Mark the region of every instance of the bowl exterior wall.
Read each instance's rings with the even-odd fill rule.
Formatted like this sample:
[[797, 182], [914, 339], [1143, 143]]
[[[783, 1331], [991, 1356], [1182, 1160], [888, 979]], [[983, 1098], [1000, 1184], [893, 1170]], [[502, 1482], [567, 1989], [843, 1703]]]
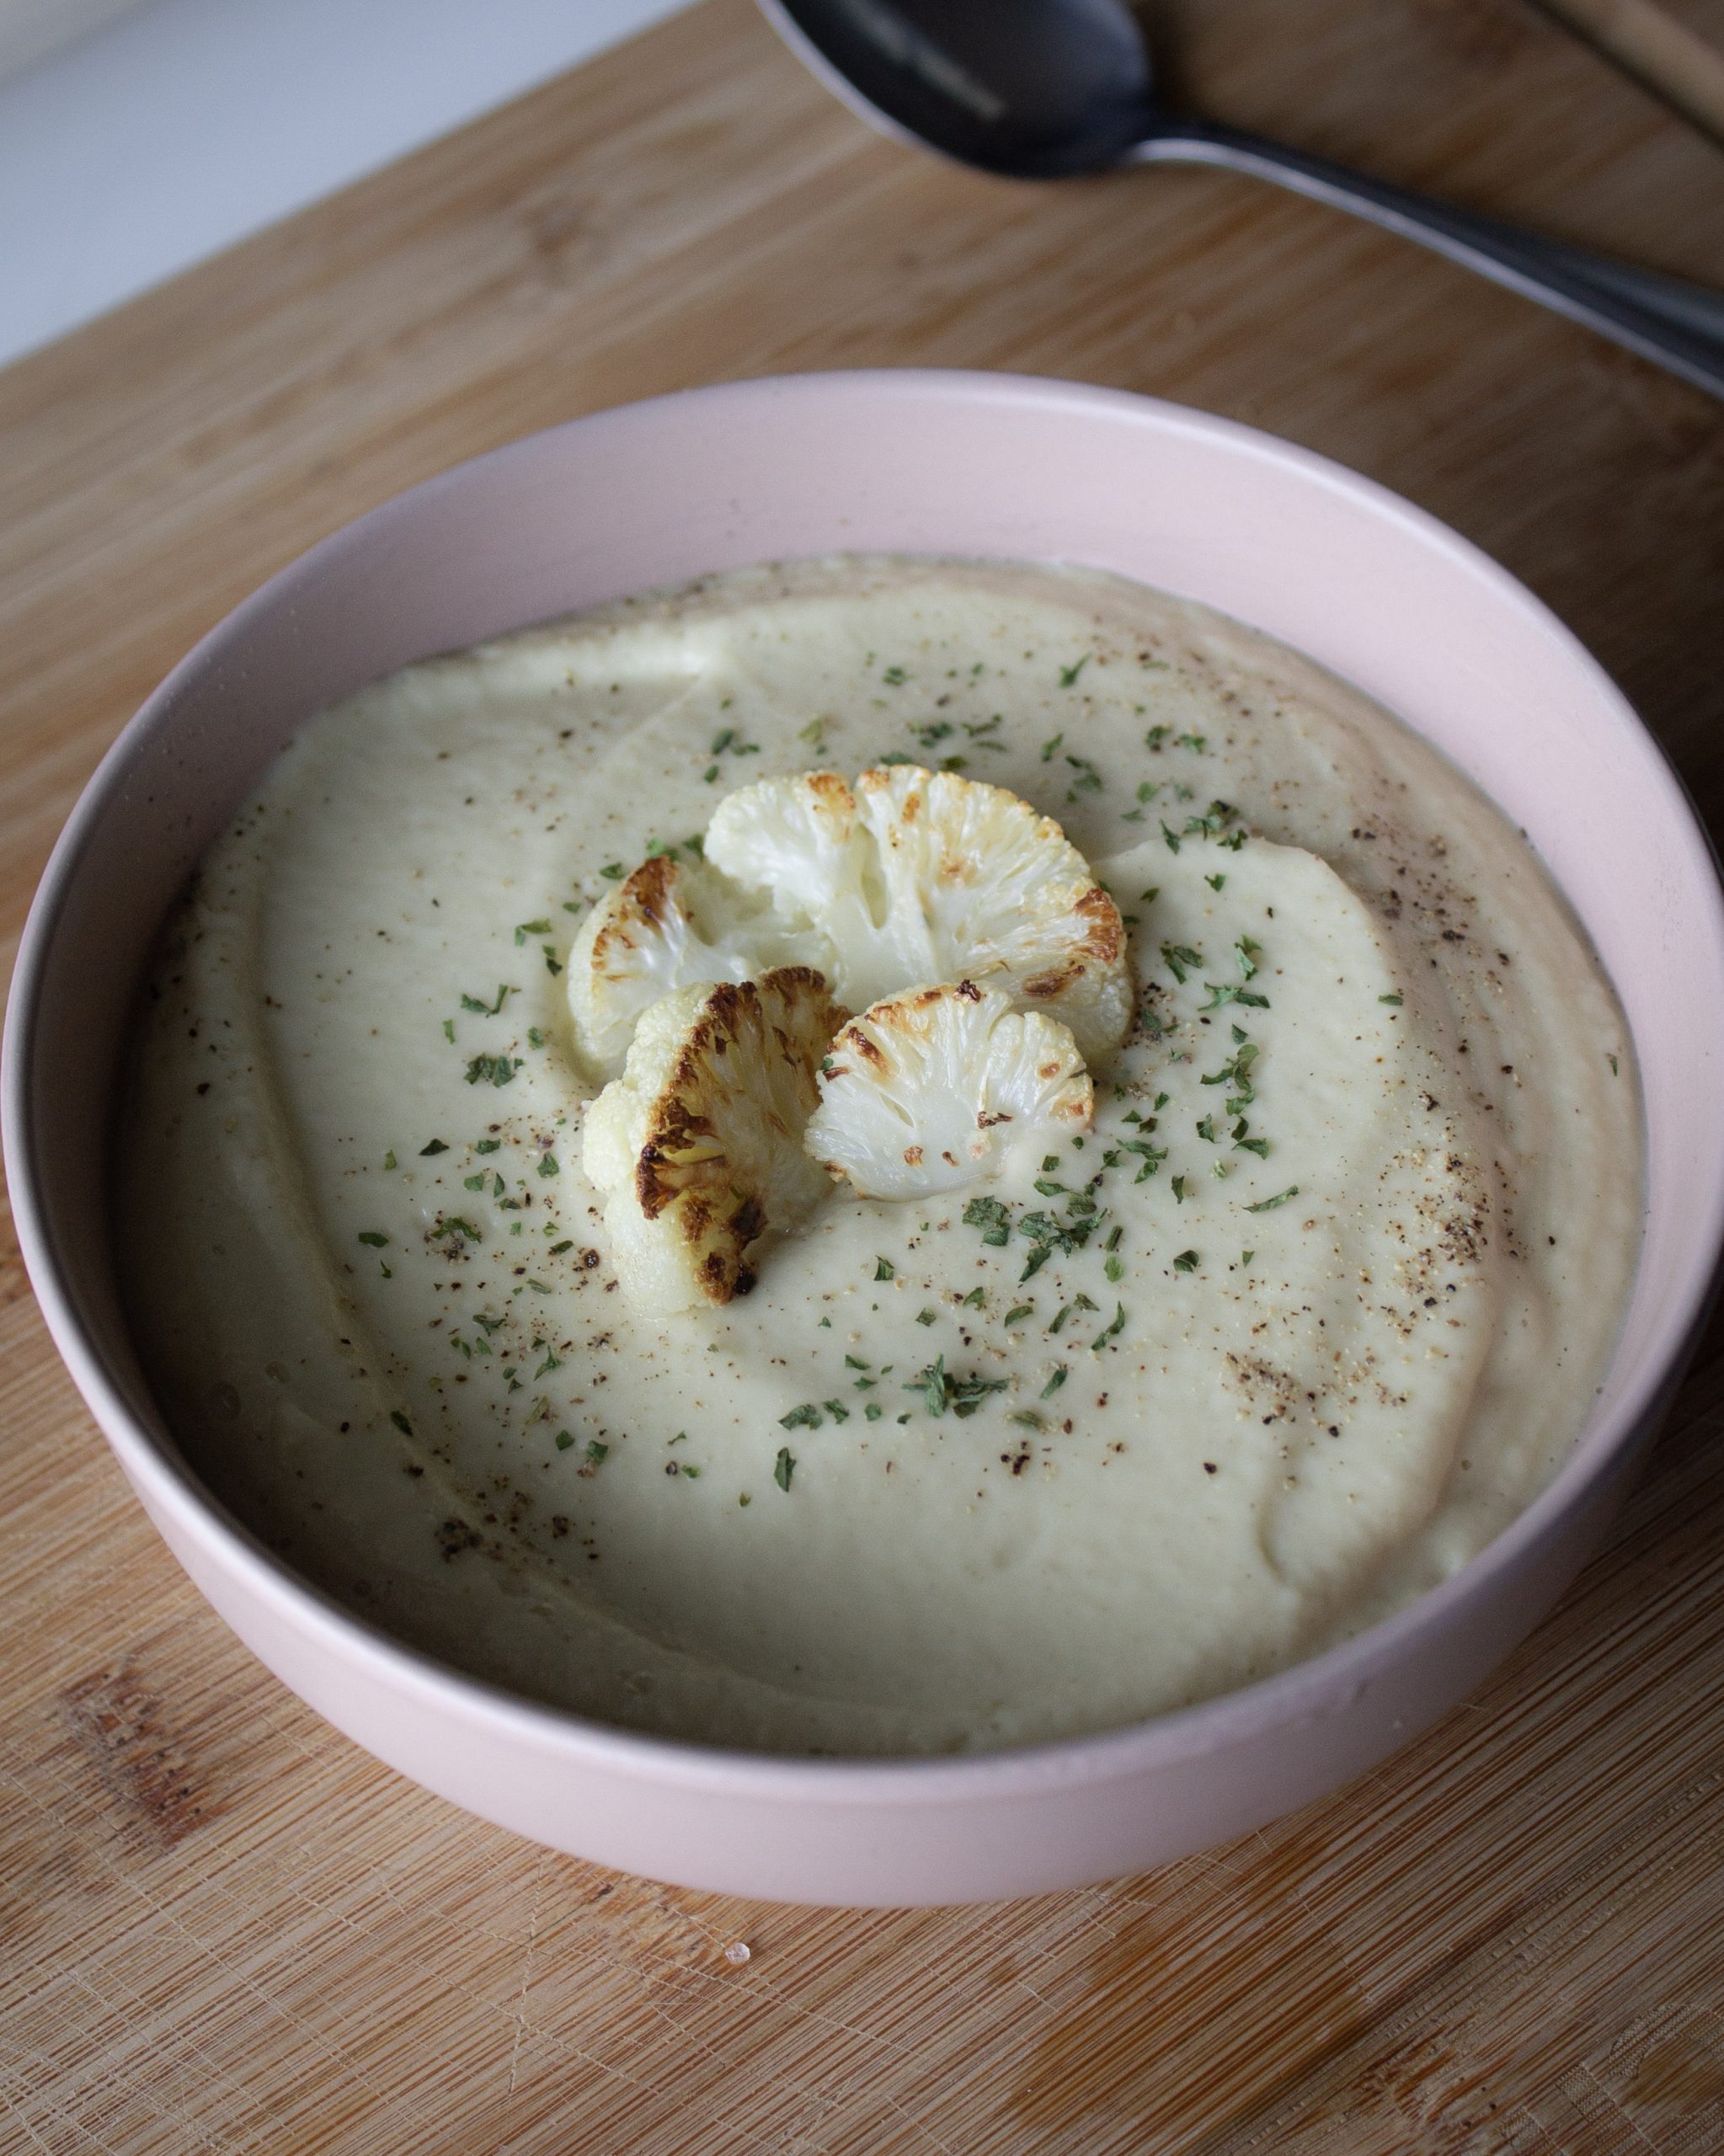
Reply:
[[1644, 1447], [1630, 1449], [1526, 1563], [1499, 1577], [1488, 1593], [1455, 1606], [1376, 1678], [1362, 1678], [1298, 1716], [1241, 1727], [1188, 1754], [1043, 1784], [1002, 1774], [985, 1799], [918, 1799], [907, 1775], [838, 1770], [827, 1793], [775, 1790], [769, 1774], [753, 1786], [691, 1791], [676, 1751], [571, 1765], [565, 1747], [535, 1727], [500, 1724], [488, 1699], [453, 1699], [446, 1684], [306, 1624], [243, 1577], [173, 1498], [135, 1482], [151, 1518], [196, 1586], [248, 1647], [296, 1695], [383, 1763], [465, 1809], [563, 1853], [681, 1886], [771, 1901], [859, 1907], [931, 1906], [1054, 1892], [1145, 1870], [1250, 1832], [1342, 1785], [1391, 1754], [1471, 1693], [1553, 1605], [1605, 1534], [1637, 1470]]

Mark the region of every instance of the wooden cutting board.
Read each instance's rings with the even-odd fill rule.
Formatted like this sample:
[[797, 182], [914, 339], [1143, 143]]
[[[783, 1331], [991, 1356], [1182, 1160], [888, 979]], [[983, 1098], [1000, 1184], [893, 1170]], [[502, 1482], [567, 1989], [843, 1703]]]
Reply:
[[[599, 2152], [600, 2156], [998, 2156], [1019, 2152], [1386, 2156], [1403, 2150], [1709, 2156], [1724, 2146], [1724, 1336], [1715, 1328], [1615, 1544], [1481, 1697], [1345, 1794], [1240, 1843], [1115, 1886], [977, 1910], [861, 1915], [752, 1906], [607, 1875], [483, 1827], [372, 1764], [269, 1678], [191, 1593], [146, 1524], [56, 1364], [9, 1246], [0, 1274], [0, 2148], [60, 2152]], [[1255, 422], [1366, 471], [1459, 526], [1543, 594], [1621, 680], [1716, 820], [1724, 804], [1724, 408], [1548, 315], [1343, 217], [1220, 173], [1164, 171], [1043, 188], [1001, 184], [874, 139], [801, 73], [740, 0], [697, 8], [0, 375], [0, 920], [10, 937], [75, 792], [130, 711], [196, 637], [278, 565], [360, 510], [458, 458], [592, 408], [718, 377], [861, 363], [1009, 367], [1147, 390]], [[1204, 108], [1497, 213], [1724, 285], [1724, 157], [1518, 0], [1188, 0], [1160, 9], [1182, 87]], [[1724, 42], [1724, 6], [1695, 3], [1686, 19]]]

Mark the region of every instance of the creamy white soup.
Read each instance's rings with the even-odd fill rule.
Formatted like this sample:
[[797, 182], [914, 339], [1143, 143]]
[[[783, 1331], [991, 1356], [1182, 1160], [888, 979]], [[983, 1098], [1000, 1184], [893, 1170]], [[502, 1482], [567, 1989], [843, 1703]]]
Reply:
[[[1579, 929], [1521, 835], [1435, 751], [1364, 696], [1285, 647], [1204, 608], [1089, 571], [869, 557], [758, 568], [616, 605], [403, 669], [307, 723], [211, 851], [164, 936], [138, 1025], [117, 1178], [122, 1278], [144, 1363], [175, 1437], [214, 1492], [267, 1545], [348, 1607], [467, 1672], [613, 1722], [714, 1743], [821, 1754], [982, 1750], [1108, 1728], [1241, 1685], [1351, 1635], [1450, 1574], [1528, 1504], [1572, 1444], [1603, 1375], [1638, 1246], [1641, 1110], [1624, 1021]], [[582, 1172], [582, 1120], [600, 1083], [575, 1054], [565, 973], [584, 918], [649, 854], [692, 860], [718, 801], [764, 776], [886, 764], [947, 769], [1011, 790], [1060, 825], [1121, 910], [1134, 1001], [1124, 1044], [1090, 1059], [1094, 1118], [987, 1183], [888, 1201], [834, 1187], [796, 1230], [761, 1246], [750, 1293], [666, 1316], [620, 1289], [600, 1195]]]

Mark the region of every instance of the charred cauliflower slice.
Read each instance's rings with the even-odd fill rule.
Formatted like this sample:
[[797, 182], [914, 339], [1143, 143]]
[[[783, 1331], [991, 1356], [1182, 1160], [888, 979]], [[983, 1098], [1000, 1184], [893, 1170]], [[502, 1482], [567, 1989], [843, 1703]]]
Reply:
[[1042, 1009], [1068, 1026], [1086, 1059], [1103, 1059], [1123, 1039], [1132, 1011], [1124, 931], [1118, 909], [1057, 824], [1006, 789], [908, 765], [865, 771], [853, 787], [829, 771], [759, 782], [720, 803], [705, 841], [707, 857], [738, 884], [766, 891], [777, 918], [791, 928], [823, 931], [831, 947], [835, 992], [853, 1006], [870, 1004], [915, 982], [971, 980], [1007, 993], [1022, 1009]]
[[820, 1069], [819, 1107], [808, 1122], [803, 1141], [809, 1154], [859, 1196], [895, 1200], [953, 1188], [997, 1175], [1021, 1149], [1037, 1152], [1089, 1128], [1093, 1106], [1092, 1082], [1069, 1027], [1038, 1011], [1019, 1012], [1007, 995], [965, 981], [914, 990], [878, 1003], [840, 1031]]
[[639, 1018], [622, 1076], [608, 1084], [587, 1110], [583, 1139], [583, 1167], [603, 1199], [606, 1225], [620, 1282], [631, 1301], [660, 1314], [727, 1302], [755, 1285], [754, 1253], [767, 1235], [796, 1225], [829, 1187], [802, 1146], [803, 1127], [818, 1099], [816, 1071], [846, 1012], [831, 1001], [821, 974], [809, 968], [768, 970], [758, 980], [685, 986], [649, 1006]]
[[790, 929], [774, 915], [761, 895], [745, 893], [715, 870], [659, 855], [643, 862], [592, 910], [567, 960], [569, 1006], [577, 1053], [591, 1074], [606, 1080], [621, 1074], [638, 1022], [649, 1006], [675, 989], [698, 984], [751, 979], [776, 966], [809, 964], [826, 971], [832, 963], [827, 940], [815, 931]]

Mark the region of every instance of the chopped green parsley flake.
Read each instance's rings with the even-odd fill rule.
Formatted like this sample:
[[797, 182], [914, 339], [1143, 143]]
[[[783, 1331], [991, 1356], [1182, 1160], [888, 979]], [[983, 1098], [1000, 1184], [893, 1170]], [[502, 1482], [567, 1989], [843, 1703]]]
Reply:
[[796, 1458], [787, 1447], [780, 1447], [774, 1468], [774, 1480], [780, 1490], [787, 1493], [791, 1487], [793, 1473], [797, 1464]]
[[1195, 1270], [1199, 1262], [1198, 1253], [1194, 1250], [1188, 1249], [1175, 1256], [1173, 1262], [1174, 1270], [1183, 1273], [1189, 1273]]
[[1006, 1380], [985, 1380], [977, 1377], [959, 1378], [946, 1371], [942, 1355], [905, 1384], [905, 1389], [921, 1393], [930, 1414], [942, 1417], [949, 1407], [961, 1420], [974, 1414], [988, 1395], [1006, 1389]]
[[1142, 1163], [1134, 1183], [1140, 1183], [1156, 1175], [1168, 1156], [1168, 1149], [1155, 1147], [1148, 1139], [1123, 1141], [1120, 1150], [1140, 1156]]
[[626, 873], [623, 865], [620, 862], [614, 862], [602, 867], [599, 873], [603, 878], [611, 881], [621, 881]]
[[1099, 1351], [1107, 1342], [1122, 1331], [1125, 1323], [1126, 1315], [1123, 1303], [1117, 1305], [1115, 1315], [1091, 1344], [1092, 1352]]
[[[962, 1217], [964, 1225], [980, 1229], [983, 1244], [1002, 1248], [1009, 1242], [1011, 1229], [1011, 1217], [1008, 1209], [998, 1198], [979, 1197], [968, 1201]], [[877, 1273], [876, 1278], [891, 1277], [889, 1271], [884, 1275]]]
[[1257, 992], [1234, 983], [1219, 985], [1206, 981], [1203, 985], [1209, 992], [1209, 1001], [1198, 1006], [1200, 1013], [1205, 1014], [1233, 1003], [1252, 1007], [1266, 1009], [1270, 1007], [1268, 998]]
[[892, 1281], [895, 1277], [895, 1269], [890, 1262], [882, 1257], [877, 1259], [874, 1278], [877, 1283]]
[[1396, 993], [1379, 995], [1378, 1000], [1380, 1003], [1395, 1006], [1401, 1006], [1404, 999], [1401, 995]]
[[375, 1248], [387, 1247], [391, 1240], [388, 1235], [378, 1230], [359, 1231], [357, 1239], [360, 1244]]
[[1031, 1303], [1022, 1303], [1016, 1305], [1006, 1313], [1003, 1322], [1008, 1328], [1034, 1315], [1034, 1305]]
[[801, 1428], [817, 1429], [822, 1426], [823, 1418], [818, 1406], [813, 1402], [804, 1402], [793, 1408], [780, 1418], [781, 1427], [787, 1430]]
[[1059, 670], [1059, 681], [1062, 687], [1069, 688], [1075, 686], [1086, 666], [1089, 664], [1093, 654], [1086, 654], [1070, 666], [1062, 666]]
[[[1229, 803], [1216, 798], [1204, 814], [1188, 816], [1184, 828], [1187, 835], [1209, 838], [1220, 837], [1236, 817], [1238, 812]], [[1189, 798], [1190, 789], [1179, 787], [1175, 790], [1182, 798]]]
[[521, 1059], [489, 1054], [481, 1054], [471, 1059], [465, 1073], [465, 1081], [470, 1085], [488, 1083], [500, 1089], [512, 1081], [521, 1065]]
[[1061, 1365], [1056, 1367], [1043, 1390], [1039, 1398], [1044, 1400], [1049, 1398], [1065, 1384], [1069, 1373], [1066, 1366]]
[[1051, 1335], [1058, 1335], [1074, 1312], [1085, 1310], [1093, 1310], [1098, 1307], [1090, 1298], [1081, 1293], [1073, 1301], [1061, 1307], [1049, 1323], [1048, 1330]]
[[407, 1415], [400, 1409], [390, 1411], [390, 1421], [402, 1433], [410, 1436], [414, 1434], [413, 1427]]
[[1289, 1186], [1281, 1193], [1246, 1208], [1246, 1212], [1257, 1214], [1277, 1209], [1300, 1193], [1300, 1186]]

